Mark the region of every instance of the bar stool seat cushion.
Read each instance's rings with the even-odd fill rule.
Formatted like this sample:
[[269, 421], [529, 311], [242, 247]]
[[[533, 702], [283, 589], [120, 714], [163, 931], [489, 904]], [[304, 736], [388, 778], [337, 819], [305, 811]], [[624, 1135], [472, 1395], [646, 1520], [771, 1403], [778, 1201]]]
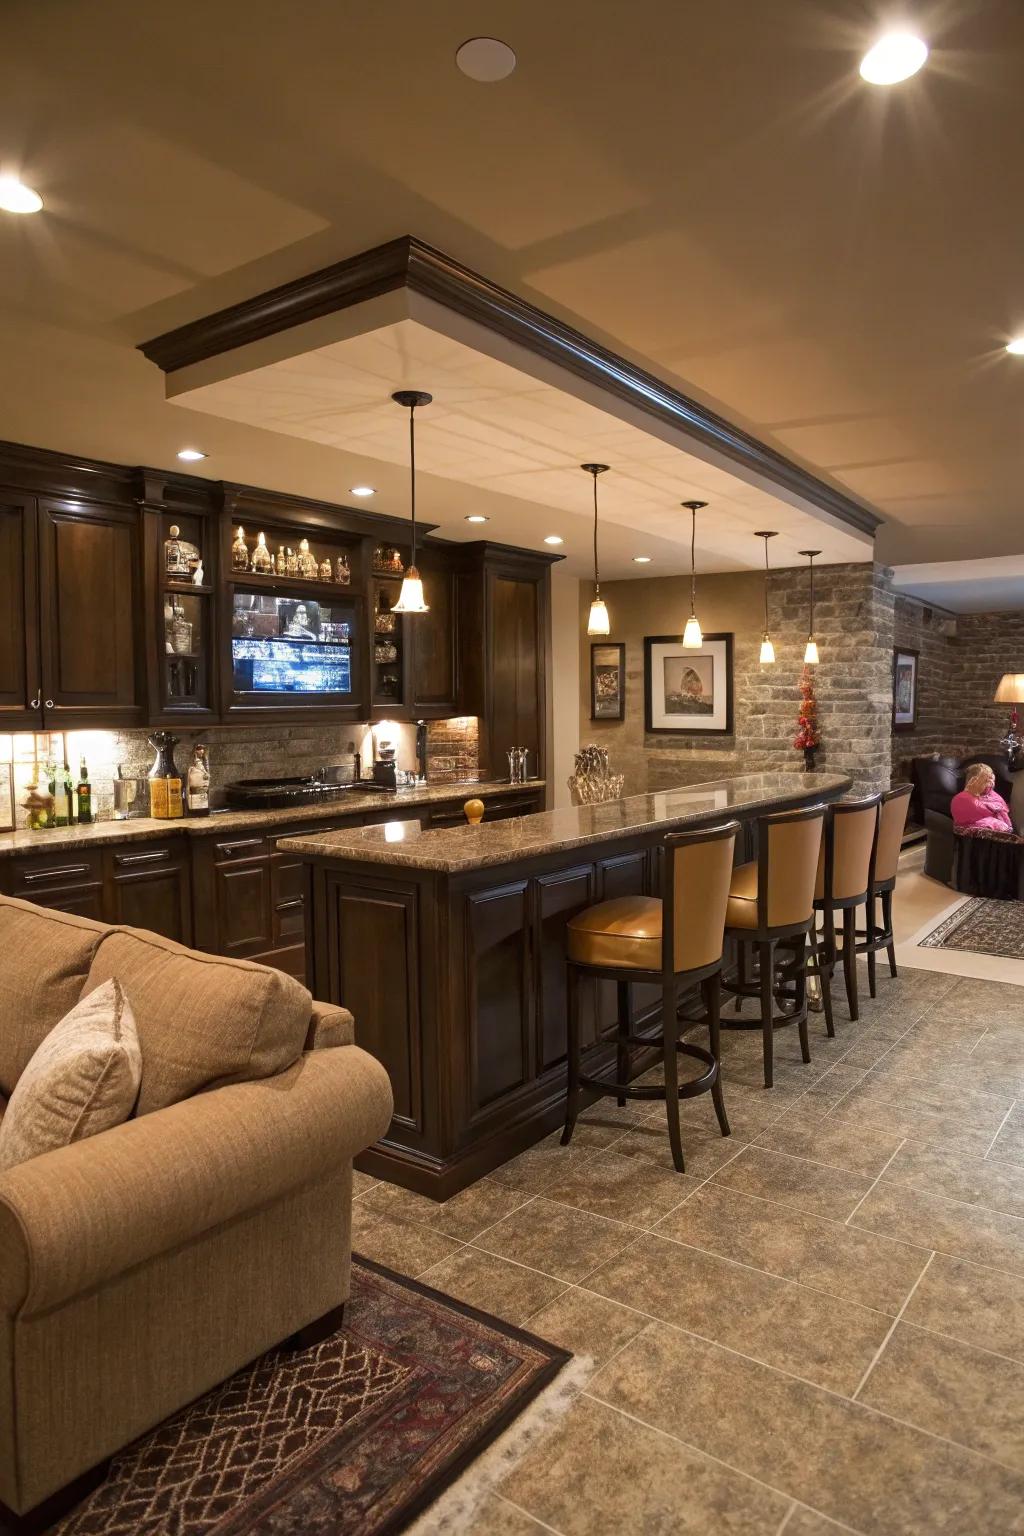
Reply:
[[660, 971], [662, 967], [662, 902], [658, 898], [635, 895], [617, 898], [597, 904], [577, 914], [567, 923], [567, 952], [569, 960], [585, 965]]
[[756, 860], [738, 866], [733, 870], [726, 916], [726, 928], [756, 929], [758, 925], [758, 868]]

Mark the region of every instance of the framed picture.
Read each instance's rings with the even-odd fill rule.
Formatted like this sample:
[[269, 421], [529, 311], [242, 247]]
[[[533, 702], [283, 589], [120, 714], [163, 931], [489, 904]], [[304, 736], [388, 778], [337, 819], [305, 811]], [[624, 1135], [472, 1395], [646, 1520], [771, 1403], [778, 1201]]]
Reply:
[[15, 826], [15, 806], [14, 771], [12, 763], [0, 761], [0, 832], [13, 830]]
[[919, 651], [902, 647], [894, 650], [893, 687], [893, 729], [897, 731], [909, 731], [916, 727], [917, 711], [918, 671]]
[[685, 648], [679, 636], [645, 637], [645, 729], [649, 732], [667, 732], [685, 734], [730, 734], [733, 729], [733, 637], [731, 633], [705, 634], [700, 649]]
[[625, 645], [621, 643], [593, 643], [591, 647], [591, 720], [623, 720], [625, 704]]

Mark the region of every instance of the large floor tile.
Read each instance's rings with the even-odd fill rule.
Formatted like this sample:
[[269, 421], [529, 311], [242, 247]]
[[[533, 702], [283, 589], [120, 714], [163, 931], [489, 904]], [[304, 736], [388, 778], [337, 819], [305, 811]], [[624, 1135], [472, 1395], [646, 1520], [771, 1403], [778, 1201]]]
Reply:
[[905, 1421], [979, 1451], [1020, 1472], [1024, 1472], [1024, 1365], [962, 1342], [899, 1323], [859, 1394], [859, 1400]]
[[683, 1333], [655, 1323], [629, 1344], [590, 1381], [589, 1393], [657, 1427], [682, 1435], [689, 1443], [867, 1536], [1004, 1536], [1021, 1529], [1024, 1477], [876, 1412]]
[[784, 1529], [785, 1536], [848, 1536], [850, 1528], [843, 1526], [813, 1510], [798, 1505], [786, 1523]]
[[898, 1105], [902, 1110], [937, 1115], [992, 1136], [998, 1131], [1013, 1103], [1014, 1094], [994, 1095], [982, 1089], [972, 1089], [962, 1086], [954, 1092], [947, 1087], [909, 1073], [891, 1080], [870, 1071], [863, 1082], [852, 1090], [847, 1103], [860, 1101]]
[[938, 1144], [970, 1156], [984, 1156], [992, 1142], [993, 1131], [965, 1125], [962, 1120], [939, 1113], [934, 1113], [889, 1099], [855, 1096], [851, 1094], [841, 1101], [832, 1112], [835, 1121], [870, 1127], [925, 1144]]
[[842, 1223], [753, 1198], [711, 1182], [654, 1227], [656, 1233], [764, 1270], [894, 1316], [906, 1299], [929, 1257], [928, 1251], [852, 1228]]
[[566, 1169], [563, 1175], [552, 1179], [544, 1188], [544, 1198], [639, 1227], [648, 1227], [691, 1194], [701, 1181], [686, 1174], [666, 1171], [645, 1160], [609, 1153], [596, 1153], [586, 1162]]
[[714, 1176], [714, 1180], [736, 1190], [837, 1220], [845, 1220], [871, 1186], [871, 1179], [839, 1169], [757, 1147], [749, 1147]]
[[590, 1276], [585, 1287], [611, 1299], [640, 1307], [654, 1316], [837, 1391], [852, 1393], [889, 1329], [890, 1317], [699, 1250], [649, 1234]]
[[[745, 1143], [734, 1135], [706, 1134], [696, 1132], [687, 1124], [683, 1130], [684, 1156], [687, 1174], [697, 1178], [706, 1178], [737, 1154]], [[667, 1169], [673, 1168], [667, 1125], [648, 1122], [644, 1127], [628, 1131], [613, 1145], [616, 1155], [641, 1158]]]
[[544, 1142], [528, 1149], [490, 1173], [483, 1182], [498, 1184], [507, 1189], [522, 1191], [526, 1195], [538, 1193], [555, 1177], [562, 1176], [567, 1169], [578, 1167], [594, 1156], [594, 1149], [573, 1144], [563, 1148], [556, 1138], [548, 1138]]
[[359, 1204], [395, 1219], [416, 1222], [460, 1241], [468, 1241], [523, 1204], [531, 1196], [514, 1188], [503, 1188], [488, 1180], [481, 1180], [458, 1193], [446, 1201], [439, 1203], [391, 1184], [382, 1183], [364, 1197]]
[[596, 1365], [602, 1364], [648, 1324], [647, 1316], [589, 1291], [573, 1287], [564, 1291], [553, 1301], [543, 1306], [528, 1318], [527, 1326], [531, 1332], [570, 1351], [578, 1358], [589, 1358]]
[[905, 1320], [949, 1335], [1024, 1362], [1024, 1278], [937, 1252], [904, 1313]]
[[1018, 1216], [1024, 1218], [1024, 1167], [982, 1158], [968, 1158], [937, 1144], [921, 1145], [907, 1140], [882, 1174], [883, 1182], [892, 1183]]
[[1017, 1105], [1011, 1111], [995, 1138], [988, 1155], [995, 1159], [1024, 1164], [1024, 1105]]
[[498, 1495], [491, 1494], [475, 1510], [473, 1515], [474, 1529], [489, 1536], [548, 1536], [550, 1529]]
[[414, 1278], [459, 1250], [463, 1244], [443, 1234], [421, 1225], [392, 1219], [382, 1215], [352, 1238], [354, 1250], [361, 1255]]
[[952, 1255], [1024, 1275], [1024, 1219], [1010, 1216], [885, 1182], [877, 1184], [857, 1211], [850, 1224]]
[[537, 1271], [519, 1266], [474, 1248], [464, 1247], [455, 1254], [422, 1274], [423, 1281], [440, 1291], [518, 1325], [565, 1289], [564, 1283]]
[[577, 1281], [619, 1252], [635, 1239], [636, 1231], [632, 1227], [550, 1201], [538, 1196], [476, 1238], [474, 1246], [508, 1259], [537, 1268], [565, 1281]]
[[755, 1145], [837, 1167], [871, 1179], [879, 1174], [900, 1147], [902, 1137], [869, 1127], [858, 1127], [828, 1118], [814, 1124], [796, 1124], [784, 1118], [757, 1137]]
[[728, 1536], [775, 1536], [789, 1501], [741, 1474], [722, 1468], [696, 1452], [588, 1397], [580, 1398], [556, 1432], [530, 1453], [500, 1486], [500, 1491], [551, 1528], [568, 1536], [706, 1536], [712, 1532], [728, 1532]]

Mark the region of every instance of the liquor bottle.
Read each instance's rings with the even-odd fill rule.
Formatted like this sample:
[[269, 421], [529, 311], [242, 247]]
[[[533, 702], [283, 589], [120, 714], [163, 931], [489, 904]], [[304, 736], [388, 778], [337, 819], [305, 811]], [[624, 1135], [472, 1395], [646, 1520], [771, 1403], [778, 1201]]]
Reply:
[[207, 749], [203, 744], [195, 744], [193, 751], [193, 757], [187, 773], [187, 814], [191, 816], [208, 816], [210, 812], [210, 770]]
[[280, 546], [276, 558], [276, 573], [279, 575], [286, 575], [287, 569], [286, 556], [284, 546]]
[[336, 582], [341, 585], [348, 586], [351, 581], [351, 570], [347, 554], [342, 554], [337, 557], [336, 564]]
[[298, 561], [300, 576], [306, 579], [317, 579], [319, 567], [315, 557], [311, 552], [308, 539], [304, 538], [300, 541]]
[[54, 799], [54, 809], [53, 822], [56, 827], [65, 827], [73, 824], [73, 783], [69, 766], [66, 759], [62, 767], [57, 761], [53, 766], [53, 777], [51, 781], [50, 791]]
[[262, 531], [257, 534], [257, 543], [253, 552], [251, 565], [254, 573], [261, 574], [272, 574], [274, 570], [274, 560], [266, 544], [266, 536]]
[[40, 782], [41, 776], [40, 766], [37, 759], [34, 765], [32, 779], [27, 787], [26, 798], [21, 804], [27, 813], [28, 829], [34, 831], [44, 831], [52, 825], [53, 807], [53, 796], [48, 790], [44, 769], [42, 785]]
[[290, 548], [286, 548], [286, 573], [289, 575], [298, 575], [299, 571], [299, 562], [298, 555]]
[[80, 763], [80, 776], [76, 791], [77, 798], [78, 820], [80, 824], [90, 824], [93, 820], [91, 784], [89, 778], [86, 760], [83, 753]]
[[180, 528], [176, 525], [172, 525], [169, 530], [169, 537], [165, 542], [165, 574], [169, 577], [185, 581], [190, 576], [187, 557], [180, 541]]
[[179, 739], [168, 732], [156, 731], [147, 739], [157, 754], [149, 773], [150, 789], [150, 810], [153, 817], [159, 819], [173, 819], [182, 817], [184, 811], [181, 778], [174, 761], [174, 748]]
[[244, 534], [244, 529], [239, 525], [232, 548], [232, 569], [236, 571], [246, 571], [249, 567], [249, 556]]
[[320, 562], [319, 571], [319, 578], [321, 582], [330, 582], [332, 579], [332, 567], [330, 557], [326, 557]]

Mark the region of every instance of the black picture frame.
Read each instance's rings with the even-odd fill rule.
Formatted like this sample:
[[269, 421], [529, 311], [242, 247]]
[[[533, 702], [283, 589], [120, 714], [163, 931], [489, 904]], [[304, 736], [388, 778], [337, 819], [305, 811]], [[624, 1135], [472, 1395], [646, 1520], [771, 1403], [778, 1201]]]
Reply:
[[[917, 729], [919, 670], [920, 651], [910, 647], [895, 647], [893, 657], [893, 703], [892, 728], [894, 732], [909, 732]], [[900, 692], [905, 677], [909, 677], [910, 699], [910, 709], [900, 708]]]
[[[591, 644], [590, 677], [591, 721], [620, 721], [624, 720], [626, 683], [625, 666], [625, 644], [620, 642], [595, 642]], [[605, 692], [612, 669], [617, 673], [616, 685], [611, 693]], [[602, 686], [599, 690], [599, 673]]]
[[[733, 698], [734, 686], [733, 633], [705, 633], [700, 649], [684, 648], [681, 636], [649, 636], [644, 639], [645, 732], [654, 734], [730, 736], [734, 729]], [[666, 696], [663, 691], [660, 709], [654, 689], [654, 670], [659, 661], [674, 660], [676, 651], [680, 661], [692, 663], [698, 658], [711, 659], [712, 699], [717, 700], [720, 696], [719, 690], [724, 689], [724, 709], [714, 703], [712, 711], [716, 723], [698, 724], [704, 712], [696, 707], [692, 715], [680, 713], [678, 719], [689, 723], [668, 723], [669, 713], [665, 707]]]

